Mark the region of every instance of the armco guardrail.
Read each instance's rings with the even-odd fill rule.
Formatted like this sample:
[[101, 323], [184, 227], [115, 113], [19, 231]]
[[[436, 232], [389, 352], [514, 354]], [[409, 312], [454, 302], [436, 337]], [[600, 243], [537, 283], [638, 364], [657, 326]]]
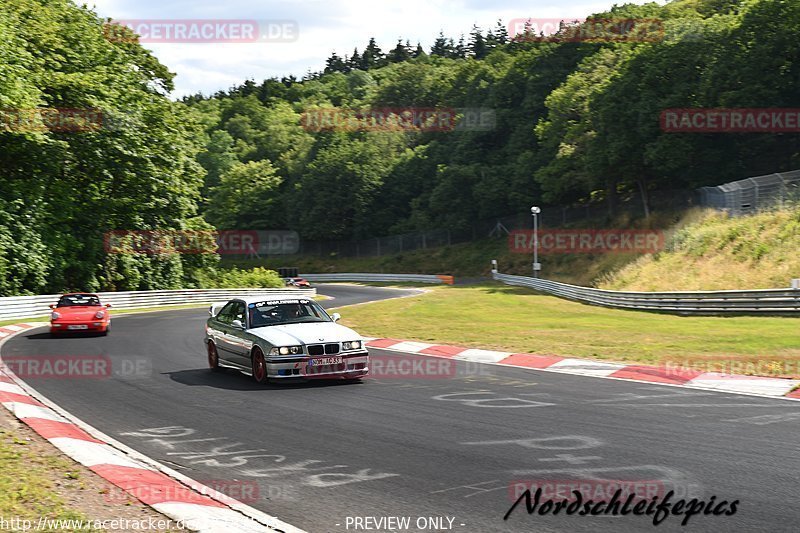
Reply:
[[443, 275], [396, 274], [368, 273], [322, 273], [318, 274], [301, 274], [299, 275], [309, 281], [320, 282], [350, 281], [361, 282], [405, 282], [436, 283], [453, 284], [453, 276]]
[[493, 278], [506, 284], [529, 287], [549, 294], [584, 303], [615, 308], [651, 311], [685, 315], [753, 314], [761, 315], [774, 314], [800, 316], [800, 288], [682, 292], [634, 292], [614, 291], [578, 286], [548, 280], [499, 273], [494, 270]]
[[[317, 289], [272, 289], [246, 288], [244, 289], [197, 289], [173, 290], [117, 292], [104, 292], [98, 293], [102, 303], [109, 303], [116, 309], [127, 309], [193, 303], [202, 304], [228, 300], [235, 297], [255, 295], [275, 298], [294, 297], [314, 297]], [[34, 296], [0, 297], [0, 320], [46, 316], [50, 312], [49, 305], [56, 303], [60, 295], [38, 295]]]

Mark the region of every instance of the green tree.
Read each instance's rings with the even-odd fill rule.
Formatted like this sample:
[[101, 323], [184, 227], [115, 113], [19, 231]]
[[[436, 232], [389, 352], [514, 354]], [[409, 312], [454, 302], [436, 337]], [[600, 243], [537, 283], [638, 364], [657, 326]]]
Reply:
[[222, 176], [219, 185], [211, 189], [206, 216], [210, 223], [220, 229], [273, 229], [283, 227], [283, 220], [280, 216], [278, 191], [283, 180], [268, 160], [237, 163], [237, 164]]
[[470, 55], [476, 59], [483, 59], [489, 53], [489, 49], [483, 36], [480, 29], [476, 26], [473, 26], [470, 35], [469, 49]]

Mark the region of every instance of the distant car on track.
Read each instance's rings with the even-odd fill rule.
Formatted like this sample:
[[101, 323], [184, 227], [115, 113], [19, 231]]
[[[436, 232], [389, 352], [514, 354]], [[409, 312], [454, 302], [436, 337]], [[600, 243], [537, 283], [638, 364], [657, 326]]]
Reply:
[[212, 305], [209, 310], [210, 317], [206, 324], [205, 340], [209, 367], [213, 370], [223, 367], [233, 368], [250, 375], [259, 383], [265, 383], [268, 379], [315, 378], [357, 380], [369, 373], [369, 356], [362, 337], [351, 329], [336, 323], [340, 318], [338, 312], [330, 316], [318, 303], [308, 299], [291, 299], [265, 300], [263, 296], [233, 299], [222, 305]]
[[292, 286], [300, 288], [310, 288], [311, 286], [310, 282], [304, 278], [300, 277], [291, 277], [289, 278], [285, 278], [284, 280], [287, 286]]
[[50, 331], [52, 335], [73, 332], [96, 332], [106, 336], [110, 328], [111, 320], [109, 309], [111, 304], [102, 305], [99, 298], [96, 294], [88, 293], [68, 293], [61, 296], [57, 303], [50, 306], [52, 310], [50, 321]]

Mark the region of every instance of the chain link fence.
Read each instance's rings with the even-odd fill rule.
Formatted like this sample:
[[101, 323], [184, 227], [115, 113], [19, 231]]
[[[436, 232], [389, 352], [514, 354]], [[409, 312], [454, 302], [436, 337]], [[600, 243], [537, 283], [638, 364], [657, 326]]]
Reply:
[[461, 242], [466, 242], [472, 239], [472, 232], [444, 229], [403, 234], [352, 241], [301, 241], [299, 254], [307, 255], [347, 257], [372, 257], [400, 253], [420, 249], [433, 248]]
[[782, 206], [786, 203], [800, 201], [800, 169], [787, 172], [772, 174], [748, 178], [712, 187], [704, 187], [699, 189], [701, 205], [718, 209], [725, 210], [733, 216], [740, 216], [777, 206]]
[[[474, 241], [490, 237], [503, 238], [512, 231], [519, 229], [528, 229], [532, 227], [532, 217], [530, 212], [513, 214], [477, 220], [469, 228], [445, 228], [351, 241], [309, 241], [301, 240], [299, 254], [328, 257], [375, 257]], [[589, 221], [594, 221], [611, 216], [629, 215], [635, 217], [644, 216], [644, 208], [638, 195], [633, 195], [627, 198], [622, 198], [612, 213], [605, 202], [595, 202], [582, 205], [558, 206], [543, 206], [539, 218], [539, 227], [565, 227]], [[686, 208], [696, 201], [692, 191], [662, 191], [651, 195], [648, 203], [651, 210], [674, 210]]]

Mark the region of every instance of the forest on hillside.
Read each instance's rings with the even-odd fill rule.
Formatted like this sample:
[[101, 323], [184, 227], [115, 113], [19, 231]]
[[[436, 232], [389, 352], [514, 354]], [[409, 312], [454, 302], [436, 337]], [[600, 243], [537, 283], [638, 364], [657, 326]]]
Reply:
[[[667, 4], [621, 5], [592, 18], [661, 20], [663, 31], [658, 39], [577, 39], [510, 35], [503, 22], [488, 21], [490, 29], [473, 28], [464, 39], [441, 35], [431, 45], [412, 45], [401, 39], [384, 53], [373, 39], [361, 50], [332, 52], [321, 72], [260, 81], [248, 80], [223, 92], [171, 100], [173, 74], [133, 38], [109, 40], [103, 30], [108, 21], [68, 0], [0, 0], [0, 241], [0, 295], [53, 292], [64, 289], [113, 290], [197, 287], [219, 259], [213, 254], [106, 254], [102, 236], [110, 230], [294, 229], [305, 239], [345, 240], [440, 227], [465, 228], [475, 219], [527, 210], [533, 198], [543, 203], [604, 202], [612, 208], [622, 196], [639, 195], [643, 203], [665, 190], [687, 189], [799, 166], [797, 133], [671, 133], [660, 128], [661, 111], [673, 108], [792, 108], [800, 104], [799, 3], [783, 0], [677, 0]], [[386, 108], [490, 110], [491, 128], [363, 128], [314, 130], [303, 119], [319, 112], [351, 114]], [[18, 110], [93, 109], [101, 119], [96, 128], [19, 127]]]
[[[673, 108], [787, 108], [800, 104], [800, 48], [794, 38], [800, 28], [800, 5], [786, 1], [680, 0], [666, 5], [623, 5], [593, 16], [598, 20], [660, 20], [659, 38], [577, 40], [573, 39], [510, 37], [502, 20], [489, 30], [474, 28], [465, 39], [441, 36], [426, 50], [402, 40], [384, 54], [374, 40], [349, 55], [331, 54], [324, 70], [304, 77], [251, 81], [205, 98], [201, 94], [184, 100], [203, 115], [210, 140], [198, 159], [207, 171], [205, 219], [221, 228], [293, 228], [307, 239], [355, 239], [442, 227], [462, 229], [479, 219], [527, 211], [532, 202], [561, 206], [579, 201], [606, 202], [612, 209], [623, 195], [648, 201], [661, 191], [690, 189], [799, 166], [798, 134], [738, 133], [672, 133], [661, 130], [660, 112]], [[494, 128], [441, 131], [310, 131], [303, 121], [313, 110], [350, 110], [389, 108], [488, 109], [493, 113]]]

